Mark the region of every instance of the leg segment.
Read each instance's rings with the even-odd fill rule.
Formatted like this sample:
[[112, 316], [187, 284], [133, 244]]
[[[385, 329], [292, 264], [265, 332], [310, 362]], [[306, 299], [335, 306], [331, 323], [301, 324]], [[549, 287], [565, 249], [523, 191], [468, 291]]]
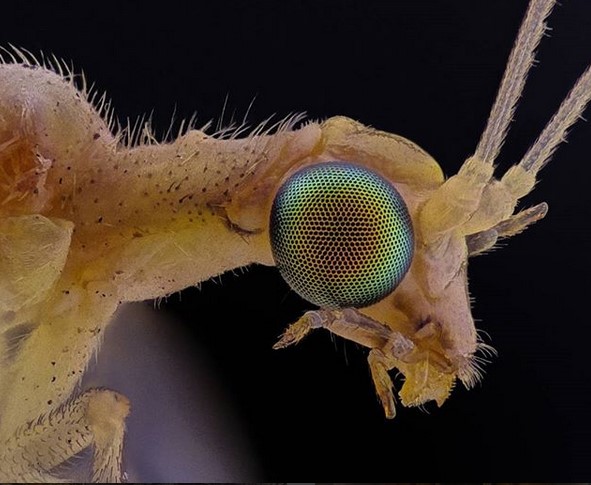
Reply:
[[321, 310], [308, 312], [288, 328], [273, 348], [278, 349], [297, 343], [313, 329], [318, 328], [324, 328], [349, 340], [354, 341], [372, 349], [369, 354], [368, 361], [376, 391], [384, 409], [385, 414], [388, 419], [395, 418], [395, 407], [392, 381], [388, 373], [395, 365], [398, 359], [412, 360], [412, 355], [415, 351], [415, 347], [412, 341], [403, 335], [353, 309], [341, 310]]
[[392, 380], [387, 372], [394, 367], [394, 363], [392, 359], [387, 357], [381, 349], [372, 349], [369, 354], [368, 361], [372, 377], [377, 394], [383, 406], [386, 418], [393, 419], [396, 414]]
[[299, 320], [289, 326], [283, 334], [278, 342], [273, 345], [273, 349], [278, 350], [297, 343], [301, 340], [313, 329], [322, 327], [322, 318], [319, 311], [311, 311], [305, 313]]
[[324, 328], [335, 334], [370, 348], [388, 348], [394, 357], [404, 360], [410, 356], [415, 349], [413, 342], [408, 338], [377, 321], [361, 313], [355, 309], [349, 308], [338, 310], [320, 310], [307, 312], [296, 322], [289, 327], [273, 348], [280, 349], [296, 343], [306, 336], [314, 328]]
[[397, 368], [407, 377], [399, 395], [405, 405], [417, 405], [432, 399], [441, 404], [449, 394], [455, 378], [453, 365], [443, 353], [440, 344], [440, 327], [432, 322], [426, 323], [411, 339], [354, 309], [321, 310], [308, 312], [299, 320], [290, 326], [275, 345], [275, 349], [284, 348], [298, 342], [314, 328], [324, 328], [335, 334], [370, 348], [368, 361], [376, 391], [384, 409], [386, 417], [390, 419], [395, 417], [395, 402], [392, 381], [388, 373], [392, 368]]
[[[72, 400], [67, 399], [72, 394], [90, 359], [99, 345], [102, 332], [117, 307], [117, 295], [108, 283], [88, 282], [84, 291], [64, 282], [51, 290], [46, 298], [48, 302], [16, 313], [11, 326], [23, 334], [10, 355], [4, 357], [0, 370], [0, 468], [0, 481], [28, 480], [35, 481], [53, 481], [52, 470], [89, 446], [93, 446], [93, 462], [92, 479], [100, 481], [121, 481], [121, 450], [124, 428], [124, 419], [128, 412], [128, 404], [125, 398], [111, 391], [91, 390]], [[28, 317], [23, 322], [21, 313]], [[7, 337], [0, 332], [0, 337]]]
[[50, 471], [91, 445], [93, 450], [92, 482], [118, 482], [122, 481], [121, 464], [122, 445], [125, 428], [124, 421], [129, 412], [129, 402], [125, 397], [113, 391], [101, 389], [91, 389], [59, 408], [19, 429], [5, 444], [0, 453], [0, 481], [20, 480], [31, 481], [54, 481]]

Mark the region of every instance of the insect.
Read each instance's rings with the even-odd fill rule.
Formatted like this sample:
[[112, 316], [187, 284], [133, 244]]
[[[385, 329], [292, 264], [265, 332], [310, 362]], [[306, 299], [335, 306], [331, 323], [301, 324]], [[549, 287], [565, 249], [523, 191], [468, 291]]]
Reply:
[[213, 136], [191, 129], [171, 143], [156, 144], [147, 133], [145, 143], [128, 147], [113, 132], [111, 113], [100, 99], [93, 102], [87, 88], [75, 89], [71, 73], [57, 61], [49, 63], [15, 48], [0, 69], [0, 183], [1, 345], [0, 400], [0, 477], [4, 480], [48, 480], [57, 466], [91, 445], [94, 451], [92, 480], [120, 480], [124, 423], [129, 404], [124, 396], [102, 388], [73, 392], [119, 303], [164, 296], [233, 268], [255, 263], [274, 265], [269, 236], [269, 216], [278, 190], [289, 177], [308, 167], [339, 160], [365, 167], [391, 182], [404, 201], [415, 229], [414, 254], [409, 271], [393, 293], [369, 307], [326, 309], [310, 312], [288, 329], [276, 347], [292, 345], [318, 326], [370, 347], [369, 363], [376, 388], [388, 418], [395, 415], [394, 395], [388, 371], [396, 367], [406, 378], [399, 394], [402, 405], [417, 405], [432, 400], [442, 404], [457, 379], [469, 387], [479, 378], [478, 343], [467, 295], [466, 262], [469, 255], [486, 251], [501, 237], [509, 237], [546, 215], [544, 203], [513, 215], [516, 202], [533, 188], [535, 177], [583, 109], [590, 95], [591, 74], [586, 71], [524, 160], [497, 180], [493, 177], [493, 166], [553, 2], [537, 1], [530, 6], [487, 127], [476, 150], [455, 176], [446, 180], [436, 162], [417, 145], [403, 138], [371, 129], [342, 116], [294, 129], [298, 118], [290, 118], [272, 130], [261, 129], [244, 138]]

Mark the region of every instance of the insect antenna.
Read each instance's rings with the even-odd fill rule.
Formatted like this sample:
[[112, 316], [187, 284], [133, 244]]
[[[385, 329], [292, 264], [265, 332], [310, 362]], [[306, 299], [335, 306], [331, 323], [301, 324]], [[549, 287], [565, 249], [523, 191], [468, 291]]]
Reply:
[[523, 90], [529, 71], [535, 60], [536, 49], [547, 28], [545, 21], [555, 4], [555, 0], [531, 1], [510, 55], [504, 75], [495, 101], [492, 108], [484, 131], [474, 154], [475, 158], [492, 164], [500, 151], [517, 104]]

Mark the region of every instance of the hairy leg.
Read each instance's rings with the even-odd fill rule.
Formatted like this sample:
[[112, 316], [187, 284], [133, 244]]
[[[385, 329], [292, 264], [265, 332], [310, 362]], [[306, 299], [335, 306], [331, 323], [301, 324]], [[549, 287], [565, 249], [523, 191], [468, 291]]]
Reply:
[[121, 456], [125, 426], [124, 421], [129, 411], [129, 403], [126, 398], [116, 392], [100, 389], [90, 389], [52, 412], [42, 416], [22, 427], [6, 441], [0, 453], [0, 461], [3, 465], [0, 471], [0, 480], [7, 481], [17, 479], [27, 481], [55, 481], [50, 471], [90, 446], [93, 447], [92, 482], [120, 482], [122, 478], [121, 467]]
[[432, 398], [440, 404], [447, 398], [455, 379], [453, 363], [442, 353], [440, 344], [441, 330], [437, 324], [429, 321], [419, 329], [411, 339], [354, 309], [349, 308], [340, 310], [321, 310], [308, 312], [288, 328], [273, 348], [278, 349], [297, 343], [313, 329], [324, 328], [332, 333], [370, 348], [368, 361], [376, 391], [384, 409], [386, 417], [390, 419], [395, 417], [395, 402], [393, 390], [393, 384], [388, 372], [396, 367], [407, 377], [399, 394], [405, 405], [419, 405]]
[[100, 342], [103, 331], [119, 303], [113, 286], [99, 282], [88, 282], [74, 286], [71, 279], [65, 277], [46, 295], [46, 301], [17, 313], [14, 318], [12, 332], [21, 331], [22, 335], [10, 355], [5, 356], [0, 372], [0, 440], [7, 443], [4, 457], [0, 457], [0, 476], [12, 479], [45, 480], [51, 469], [89, 445], [93, 444], [93, 480], [110, 481], [121, 479], [120, 458], [124, 428], [123, 421], [128, 411], [128, 403], [124, 397], [111, 391], [101, 390], [88, 391], [71, 401], [69, 399]]

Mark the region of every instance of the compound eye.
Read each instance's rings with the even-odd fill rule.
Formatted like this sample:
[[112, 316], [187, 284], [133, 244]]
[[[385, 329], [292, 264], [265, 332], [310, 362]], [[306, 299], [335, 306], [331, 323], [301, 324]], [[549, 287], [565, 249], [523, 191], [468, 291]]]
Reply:
[[271, 246], [276, 265], [286, 282], [303, 298], [323, 308], [333, 309], [349, 307], [361, 308], [381, 300], [396, 288], [410, 267], [414, 249], [414, 237], [410, 216], [401, 195], [388, 181], [376, 173], [363, 167], [346, 162], [335, 161], [309, 166], [293, 174], [280, 188], [273, 203], [270, 221]]

